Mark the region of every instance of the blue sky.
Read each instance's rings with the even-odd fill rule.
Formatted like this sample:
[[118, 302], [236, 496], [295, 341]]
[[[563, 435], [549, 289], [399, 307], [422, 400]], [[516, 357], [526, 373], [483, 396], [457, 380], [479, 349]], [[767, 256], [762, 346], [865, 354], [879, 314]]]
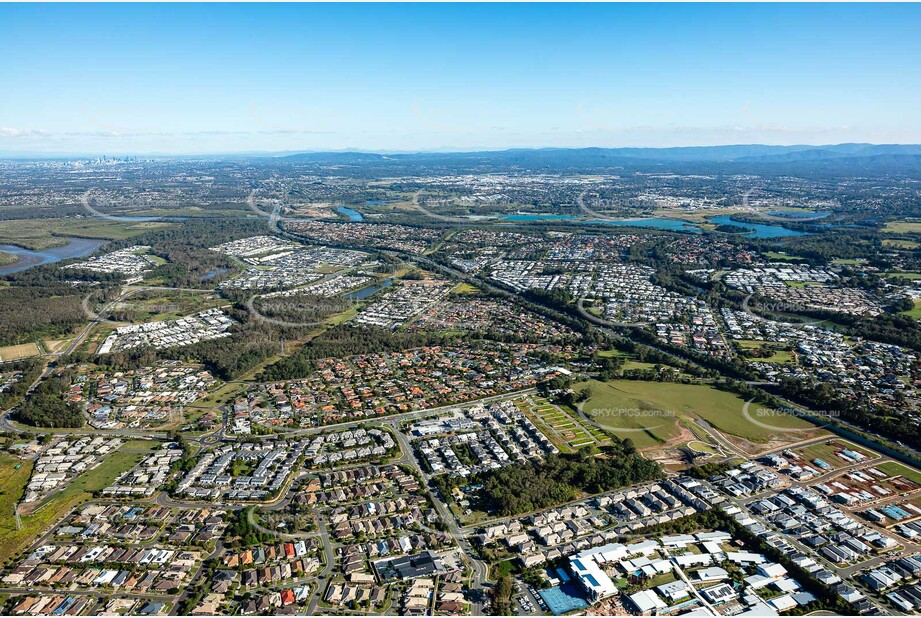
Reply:
[[670, 4], [475, 4], [275, 4], [3, 4], [0, 15], [0, 153], [170, 153], [347, 149], [414, 150], [560, 146], [657, 146], [753, 143], [921, 142], [921, 6], [906, 4]]

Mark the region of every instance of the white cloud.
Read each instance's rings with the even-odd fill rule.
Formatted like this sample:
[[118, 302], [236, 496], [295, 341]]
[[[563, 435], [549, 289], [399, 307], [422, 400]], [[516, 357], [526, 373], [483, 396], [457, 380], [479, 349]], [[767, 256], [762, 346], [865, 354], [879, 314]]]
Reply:
[[42, 136], [47, 134], [43, 131], [39, 130], [4, 127], [0, 127], [0, 137], [23, 137]]

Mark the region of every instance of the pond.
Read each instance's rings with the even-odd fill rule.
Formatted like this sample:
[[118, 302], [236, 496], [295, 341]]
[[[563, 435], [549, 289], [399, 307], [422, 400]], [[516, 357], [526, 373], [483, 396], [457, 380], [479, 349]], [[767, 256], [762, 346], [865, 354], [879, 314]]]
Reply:
[[340, 207], [336, 207], [336, 211], [345, 216], [352, 222], [359, 222], [363, 221], [363, 215], [355, 210], [342, 206], [338, 206]]
[[217, 268], [206, 273], [200, 276], [200, 280], [209, 280], [214, 278], [219, 275], [225, 274], [229, 270], [226, 268]]
[[393, 283], [392, 279], [388, 278], [376, 284], [369, 286], [344, 294], [343, 298], [354, 300], [362, 300], [387, 287], [390, 287]]
[[18, 246], [5, 244], [0, 246], [1, 251], [19, 256], [19, 262], [0, 267], [0, 276], [11, 274], [44, 264], [57, 262], [68, 259], [84, 257], [92, 253], [107, 242], [107, 240], [69, 237], [64, 239], [69, 243], [63, 246], [39, 250], [30, 250]]

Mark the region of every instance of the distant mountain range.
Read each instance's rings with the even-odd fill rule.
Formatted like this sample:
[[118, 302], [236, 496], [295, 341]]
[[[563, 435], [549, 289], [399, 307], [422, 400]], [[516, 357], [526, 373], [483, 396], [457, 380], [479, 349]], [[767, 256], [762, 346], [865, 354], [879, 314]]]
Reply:
[[440, 173], [476, 173], [526, 171], [557, 173], [602, 173], [614, 170], [695, 174], [750, 173], [762, 175], [830, 175], [834, 176], [902, 174], [921, 178], [921, 145], [882, 145], [853, 143], [821, 146], [809, 145], [781, 146], [759, 145], [737, 145], [663, 148], [552, 148], [465, 152], [376, 153], [366, 152], [324, 152], [275, 155], [265, 160], [333, 165], [359, 169], [366, 174], [387, 174], [410, 175], [436, 170]]
[[425, 152], [394, 154], [383, 154], [367, 152], [319, 152], [288, 155], [280, 158], [291, 160], [336, 161], [354, 163], [380, 161], [414, 161], [421, 162], [486, 160], [512, 162], [516, 160], [546, 161], [551, 160], [563, 160], [587, 162], [610, 162], [620, 160], [649, 161], [727, 162], [754, 163], [782, 163], [875, 157], [921, 156], [921, 144], [833, 144], [825, 146], [800, 145], [796, 146], [769, 146], [761, 144], [744, 144], [729, 146], [694, 146], [674, 148], [516, 148], [505, 150], [466, 152]]
[[[485, 151], [438, 151], [399, 153], [361, 151], [265, 152], [189, 155], [150, 155], [151, 158], [234, 160], [246, 159], [270, 164], [285, 163], [309, 163], [347, 167], [365, 174], [406, 174], [425, 173], [437, 168], [446, 173], [474, 173], [527, 170], [553, 172], [605, 172], [615, 168], [630, 171], [697, 173], [751, 173], [772, 175], [793, 174], [830, 174], [839, 175], [901, 173], [921, 177], [921, 144], [888, 144], [844, 143], [846, 144], [776, 146], [760, 144], [661, 148], [523, 148]], [[63, 159], [84, 158], [73, 155], [16, 156], [0, 154], [0, 158], [44, 159], [48, 158]]]

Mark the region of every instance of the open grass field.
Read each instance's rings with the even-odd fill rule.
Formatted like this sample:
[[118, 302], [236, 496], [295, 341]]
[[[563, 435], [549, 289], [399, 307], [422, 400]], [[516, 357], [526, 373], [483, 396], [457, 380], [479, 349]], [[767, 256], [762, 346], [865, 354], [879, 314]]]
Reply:
[[791, 364], [796, 362], [796, 358], [792, 351], [778, 350], [772, 356], [760, 359], [757, 359], [761, 362], [772, 363]]
[[767, 342], [763, 341], [751, 340], [734, 340], [735, 343], [739, 345], [743, 349], [760, 349], [764, 347]]
[[902, 476], [914, 482], [921, 484], [921, 471], [909, 467], [901, 463], [891, 461], [875, 466], [875, 467], [881, 471], [892, 476]]
[[768, 442], [783, 430], [815, 430], [815, 425], [790, 415], [775, 416], [761, 425], [770, 425], [779, 428], [775, 430], [751, 422], [743, 414], [744, 401], [734, 394], [718, 390], [708, 385], [682, 384], [619, 380], [606, 383], [593, 380], [573, 386], [577, 392], [586, 386], [593, 394], [583, 405], [583, 410], [600, 424], [618, 436], [632, 439], [638, 448], [654, 446], [674, 440], [681, 434], [679, 418], [701, 418], [722, 432], [756, 443]]
[[763, 254], [765, 258], [776, 261], [791, 261], [789, 262], [803, 261], [803, 258], [797, 256], [793, 256], [786, 253], [780, 252], [764, 252]]
[[832, 469], [837, 469], [851, 464], [836, 454], [836, 453], [844, 448], [860, 453], [867, 457], [867, 462], [877, 459], [880, 456], [849, 441], [838, 438], [824, 442], [797, 449], [793, 451], [810, 463], [817, 458], [822, 460], [828, 464]]
[[[76, 506], [92, 497], [92, 492], [100, 490], [111, 484], [118, 475], [134, 466], [148, 453], [159, 444], [154, 441], [129, 440], [119, 450], [107, 457], [100, 465], [79, 475], [62, 490], [49, 495], [30, 514], [21, 516], [23, 528], [17, 531], [12, 516], [12, 505], [6, 510], [7, 495], [0, 497], [4, 508], [0, 524], [0, 561], [5, 561], [23, 549], [56, 521]], [[28, 480], [28, 475], [18, 470], [11, 481], [2, 480], [4, 493], [8, 491], [15, 492], [13, 503], [20, 497], [23, 488]], [[6, 472], [9, 461], [0, 458], [0, 470]]]
[[912, 241], [897, 239], [884, 239], [881, 244], [885, 247], [910, 250], [915, 249], [921, 246], [919, 243]]
[[0, 266], [3, 266], [13, 264], [19, 261], [19, 257], [11, 253], [0, 251]]
[[482, 291], [474, 286], [468, 283], [464, 282], [456, 286], [452, 291], [453, 295], [462, 296], [481, 295]]
[[916, 319], [921, 319], [921, 299], [913, 299], [913, 308], [910, 310], [901, 312], [901, 314]]
[[921, 233], [921, 222], [916, 222], [896, 221], [886, 223], [882, 230], [883, 232], [894, 233], [906, 233], [910, 234], [914, 233], [916, 234]]
[[95, 219], [70, 219], [17, 220], [0, 221], [0, 244], [11, 244], [34, 250], [39, 250], [66, 245], [67, 241], [63, 237], [77, 237], [110, 240], [120, 240], [133, 237], [147, 231], [169, 225], [164, 223], [144, 222], [117, 222]]
[[249, 386], [240, 380], [232, 382], [224, 383], [205, 397], [185, 407], [190, 414], [194, 410], [200, 410], [204, 412], [224, 404], [232, 401]]
[[[10, 530], [15, 531], [14, 516], [14, 508], [22, 494], [30, 476], [33, 465], [31, 461], [22, 460], [6, 453], [0, 453], [0, 539]], [[0, 555], [0, 560], [5, 556]]]
[[692, 450], [701, 453], [711, 454], [715, 454], [716, 450], [712, 446], [707, 443], [698, 440], [694, 440], [689, 442], [687, 446]]
[[888, 272], [883, 275], [889, 278], [900, 278], [912, 280], [921, 279], [921, 272]]
[[[790, 351], [780, 350], [776, 350], [771, 356], [763, 358], [751, 359], [754, 361], [772, 363], [796, 363], [796, 357], [794, 353]], [[741, 350], [760, 350], [765, 348], [768, 342], [751, 340], [733, 340]]]
[[626, 359], [631, 357], [628, 353], [614, 349], [609, 350], [605, 350], [599, 351], [596, 354], [597, 357], [603, 358], [618, 357]]
[[4, 362], [27, 357], [40, 355], [41, 351], [36, 343], [28, 343], [24, 344], [14, 345], [4, 347], [0, 347], [0, 362]]

